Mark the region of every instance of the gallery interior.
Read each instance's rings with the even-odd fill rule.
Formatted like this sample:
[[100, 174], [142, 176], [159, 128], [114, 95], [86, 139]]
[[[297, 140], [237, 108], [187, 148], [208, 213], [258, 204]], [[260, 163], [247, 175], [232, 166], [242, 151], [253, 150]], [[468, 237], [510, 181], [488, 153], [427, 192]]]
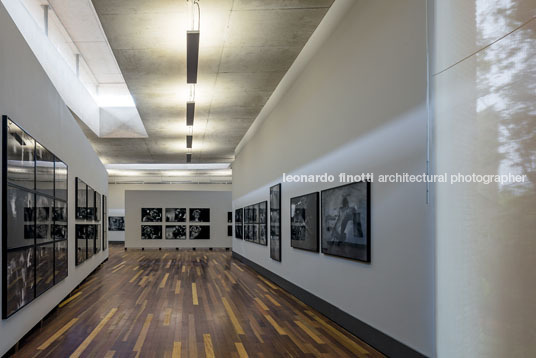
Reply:
[[236, 357], [361, 357], [520, 358], [536, 356], [536, 53], [536, 0], [0, 0], [0, 111], [2, 130], [2, 212], [0, 357]]

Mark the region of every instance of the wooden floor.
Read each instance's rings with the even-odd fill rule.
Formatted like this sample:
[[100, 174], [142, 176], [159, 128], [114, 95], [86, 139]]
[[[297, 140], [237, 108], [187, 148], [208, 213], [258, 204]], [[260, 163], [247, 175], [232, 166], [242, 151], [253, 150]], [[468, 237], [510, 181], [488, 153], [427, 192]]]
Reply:
[[120, 246], [110, 246], [110, 259], [83, 283], [46, 321], [42, 328], [34, 332], [24, 342], [14, 357], [241, 357], [382, 357], [382, 355], [285, 291], [233, 258], [229, 251], [124, 251]]

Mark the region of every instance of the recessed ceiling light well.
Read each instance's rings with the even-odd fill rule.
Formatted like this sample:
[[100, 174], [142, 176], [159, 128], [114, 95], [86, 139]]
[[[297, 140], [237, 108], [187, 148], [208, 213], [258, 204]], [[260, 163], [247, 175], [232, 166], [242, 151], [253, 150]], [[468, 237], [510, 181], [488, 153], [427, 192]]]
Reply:
[[186, 138], [186, 147], [190, 149], [191, 148], [192, 148], [193, 137], [192, 135], [188, 135]]
[[195, 107], [195, 102], [189, 102], [191, 101], [187, 102], [187, 109], [186, 114], [187, 112], [186, 121], [186, 125], [189, 126], [193, 126], [194, 121]]
[[198, 62], [199, 52], [200, 30], [200, 8], [198, 0], [187, 0], [190, 16], [190, 27], [187, 32], [187, 84], [193, 84], [197, 83]]

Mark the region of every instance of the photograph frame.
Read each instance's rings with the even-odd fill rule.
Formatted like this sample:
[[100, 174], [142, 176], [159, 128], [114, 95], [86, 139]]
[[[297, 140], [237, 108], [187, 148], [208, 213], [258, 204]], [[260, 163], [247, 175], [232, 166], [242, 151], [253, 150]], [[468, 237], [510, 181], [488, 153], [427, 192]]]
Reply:
[[[319, 253], [320, 246], [319, 213], [319, 192], [317, 191], [306, 194], [300, 195], [290, 198], [290, 213], [289, 217], [290, 221], [290, 243], [292, 248], [298, 249], [306, 251]], [[293, 223], [293, 211], [292, 209], [293, 201], [301, 198], [305, 198], [310, 197], [314, 198], [315, 202], [314, 208], [314, 212], [312, 217], [314, 220], [313, 225], [314, 223], [314, 247], [308, 248], [304, 246], [297, 246], [294, 242], [299, 240], [293, 239], [294, 234], [293, 229], [293, 225], [297, 227], [297, 223]], [[303, 219], [306, 221], [306, 218]]]
[[[269, 231], [270, 253], [270, 258], [281, 263], [282, 259], [281, 236], [281, 186], [282, 188], [281, 182], [270, 187], [270, 191], [269, 210], [270, 213], [269, 218]], [[273, 221], [277, 222], [277, 226], [279, 235], [277, 235], [277, 239], [272, 239], [273, 233], [272, 227], [275, 227]], [[278, 205], [276, 209], [274, 209], [272, 203], [272, 199], [277, 202]], [[278, 248], [272, 248], [273, 242], [278, 240]], [[274, 220], [276, 216], [271, 214], [277, 212], [278, 214], [276, 220]], [[273, 198], [272, 194], [277, 192], [277, 197]]]

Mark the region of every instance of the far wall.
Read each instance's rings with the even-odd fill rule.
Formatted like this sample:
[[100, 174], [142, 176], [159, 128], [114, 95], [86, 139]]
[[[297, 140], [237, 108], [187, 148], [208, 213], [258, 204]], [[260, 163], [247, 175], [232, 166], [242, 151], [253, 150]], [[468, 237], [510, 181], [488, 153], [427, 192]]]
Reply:
[[[227, 213], [231, 211], [232, 201], [232, 193], [228, 191], [184, 191], [126, 190], [125, 195], [125, 201], [126, 207], [125, 214], [125, 248], [189, 248], [193, 247], [200, 248], [230, 248], [232, 244], [232, 237], [227, 235]], [[165, 240], [165, 225], [181, 225], [185, 223], [165, 223], [165, 208], [210, 208], [210, 240]], [[159, 240], [141, 240], [141, 225], [162, 225], [163, 238]], [[141, 221], [141, 208], [162, 208], [162, 223], [146, 223]]]

